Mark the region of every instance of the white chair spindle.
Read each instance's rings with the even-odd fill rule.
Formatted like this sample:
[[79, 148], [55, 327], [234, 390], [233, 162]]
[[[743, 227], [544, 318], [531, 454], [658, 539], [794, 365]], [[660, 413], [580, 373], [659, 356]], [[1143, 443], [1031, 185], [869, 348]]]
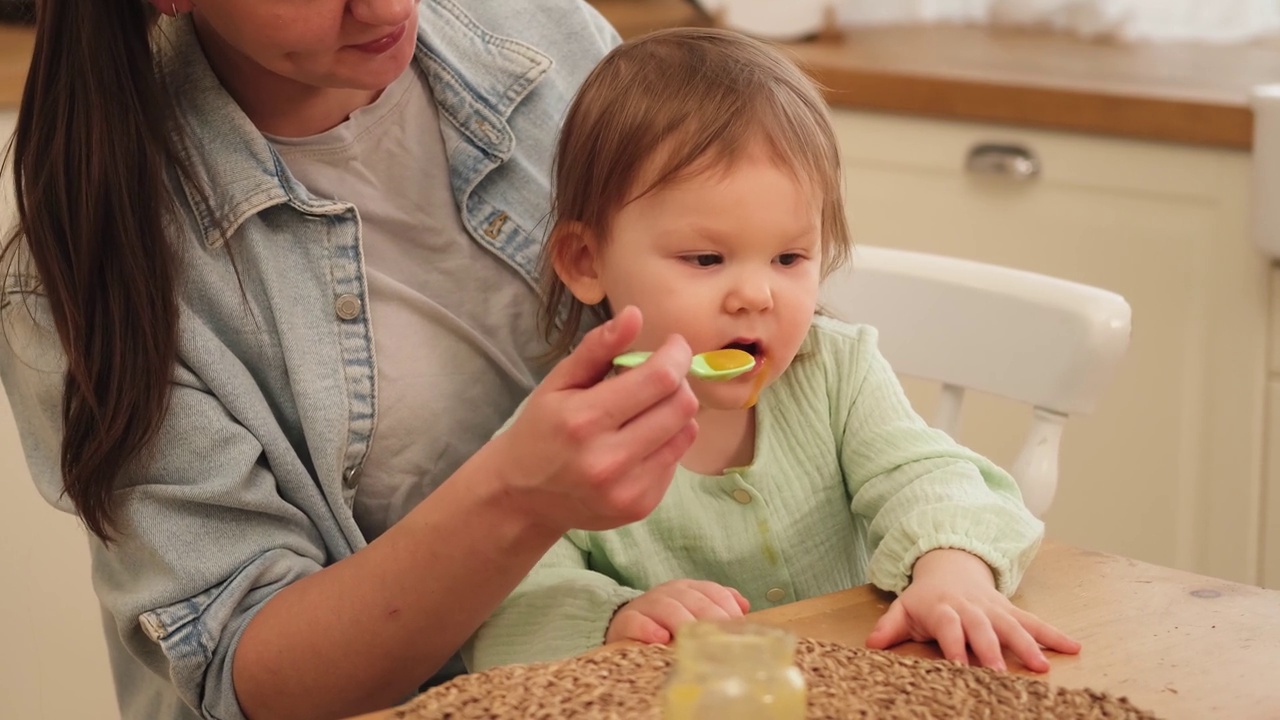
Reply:
[[1060, 442], [1068, 416], [1040, 408], [1035, 408], [1030, 429], [1021, 450], [1010, 471], [1018, 483], [1023, 495], [1024, 502], [1030, 511], [1038, 517], [1043, 517], [1050, 507], [1054, 498], [1058, 480]]
[[964, 387], [947, 383], [943, 383], [937, 406], [935, 410], [932, 426], [945, 432], [953, 437], [958, 435], [962, 407], [966, 391]]

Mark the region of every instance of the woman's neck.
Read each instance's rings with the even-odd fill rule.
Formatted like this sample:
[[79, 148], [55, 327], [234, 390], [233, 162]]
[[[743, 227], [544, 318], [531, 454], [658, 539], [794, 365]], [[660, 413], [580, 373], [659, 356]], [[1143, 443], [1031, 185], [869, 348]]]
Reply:
[[279, 137], [293, 138], [306, 137], [322, 133], [345, 122], [353, 112], [374, 102], [382, 91], [313, 88], [286, 84], [273, 93], [256, 93], [252, 96], [233, 96], [254, 125], [263, 133]]
[[750, 465], [754, 460], [756, 440], [756, 408], [725, 410], [705, 408], [700, 409], [696, 417], [699, 429], [697, 439], [681, 460], [681, 465], [687, 469], [700, 474], [713, 476], [722, 474], [726, 469]]

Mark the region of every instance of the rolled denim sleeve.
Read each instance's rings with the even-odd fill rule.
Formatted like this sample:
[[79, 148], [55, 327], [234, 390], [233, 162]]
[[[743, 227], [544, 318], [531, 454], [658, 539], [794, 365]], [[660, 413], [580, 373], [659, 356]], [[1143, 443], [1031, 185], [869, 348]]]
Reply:
[[95, 541], [93, 550], [98, 596], [113, 616], [124, 644], [153, 670], [168, 675], [185, 702], [209, 718], [242, 718], [234, 690], [231, 668], [238, 640], [252, 617], [281, 588], [322, 568], [326, 562], [323, 539], [305, 514], [281, 496], [261, 445], [223, 410], [217, 399], [190, 384], [190, 376], [174, 388], [170, 418], [154, 442], [163, 450], [146, 470], [131, 477], [118, 496], [119, 540], [107, 546]]
[[[175, 374], [170, 407], [145, 463], [137, 463], [120, 478], [113, 499], [115, 514], [114, 538], [109, 544], [91, 538], [94, 587], [106, 617], [112, 653], [127, 652], [161, 678], [168, 678], [193, 716], [231, 720], [243, 719], [233, 687], [232, 665], [238, 639], [253, 616], [277, 591], [331, 561], [322, 534], [295, 500], [282, 496], [263, 443], [240, 424], [189, 368], [180, 365]], [[64, 357], [45, 304], [39, 297], [8, 292], [0, 318], [4, 331], [0, 345], [0, 373], [14, 413], [31, 474], [43, 497], [63, 510], [74, 511], [62, 492], [59, 458]], [[145, 683], [144, 678], [116, 678], [122, 687]], [[137, 699], [121, 696], [122, 708]]]

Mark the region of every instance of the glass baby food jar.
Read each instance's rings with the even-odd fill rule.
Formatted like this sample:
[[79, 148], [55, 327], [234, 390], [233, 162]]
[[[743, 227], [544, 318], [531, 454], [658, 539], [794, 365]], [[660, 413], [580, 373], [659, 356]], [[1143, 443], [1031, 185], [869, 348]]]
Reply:
[[787, 631], [738, 621], [701, 621], [688, 624], [678, 631], [675, 646], [675, 663], [664, 689], [664, 720], [804, 720], [806, 713], [806, 687], [804, 677], [795, 663], [796, 638]]

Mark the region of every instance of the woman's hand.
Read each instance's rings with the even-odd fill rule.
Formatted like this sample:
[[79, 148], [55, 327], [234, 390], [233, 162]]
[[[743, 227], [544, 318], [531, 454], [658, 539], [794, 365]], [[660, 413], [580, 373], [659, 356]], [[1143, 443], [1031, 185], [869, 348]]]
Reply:
[[936, 640], [947, 660], [968, 665], [967, 644], [982, 666], [1006, 670], [1002, 648], [1008, 648], [1028, 670], [1046, 673], [1051, 667], [1040, 647], [1074, 655], [1082, 649], [1079, 643], [1033, 615], [1016, 607], [996, 589], [991, 569], [978, 556], [956, 549], [938, 549], [921, 556], [914, 565], [911, 583], [892, 604], [867, 639], [868, 648], [884, 649], [907, 640], [922, 642]]
[[522, 412], [508, 430], [493, 440], [486, 450], [499, 453], [505, 491], [520, 512], [534, 522], [558, 533], [570, 528], [602, 531], [647, 517], [664, 496], [679, 461], [695, 439], [698, 402], [686, 379], [692, 353], [683, 338], [670, 337], [644, 364], [628, 372], [608, 378], [613, 357], [626, 351], [640, 331], [642, 320], [638, 309], [627, 307], [613, 319], [588, 333], [575, 351], [558, 364], [531, 395]]
[[665, 644], [671, 641], [679, 627], [695, 620], [724, 620], [743, 616], [749, 609], [749, 602], [736, 590], [711, 581], [677, 580], [658, 585], [621, 607], [615, 614], [606, 632], [605, 642], [634, 641], [652, 644]]

